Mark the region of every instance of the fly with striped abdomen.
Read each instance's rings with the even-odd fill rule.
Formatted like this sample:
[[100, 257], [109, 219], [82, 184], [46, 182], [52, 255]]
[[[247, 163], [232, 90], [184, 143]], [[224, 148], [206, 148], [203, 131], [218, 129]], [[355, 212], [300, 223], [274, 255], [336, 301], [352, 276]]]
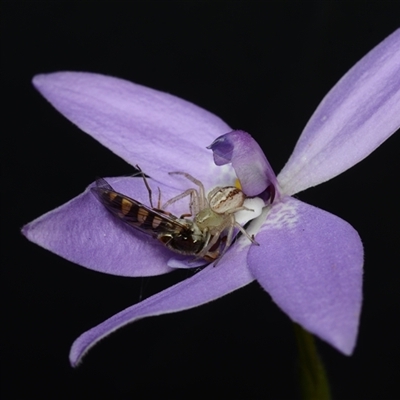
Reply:
[[[149, 192], [151, 207], [145, 205], [123, 194], [116, 192], [104, 179], [100, 178], [96, 181], [96, 186], [91, 189], [93, 194], [110, 213], [128, 225], [140, 231], [157, 239], [165, 246], [172, 251], [179, 254], [203, 258], [208, 261], [213, 261], [219, 256], [218, 245], [215, 241], [212, 246], [208, 246], [210, 239], [210, 235], [204, 234], [194, 221], [184, 218], [180, 218], [159, 208], [153, 208], [151, 198], [151, 191], [143, 174], [142, 175], [146, 186]], [[207, 251], [203, 252], [205, 247], [207, 247]]]

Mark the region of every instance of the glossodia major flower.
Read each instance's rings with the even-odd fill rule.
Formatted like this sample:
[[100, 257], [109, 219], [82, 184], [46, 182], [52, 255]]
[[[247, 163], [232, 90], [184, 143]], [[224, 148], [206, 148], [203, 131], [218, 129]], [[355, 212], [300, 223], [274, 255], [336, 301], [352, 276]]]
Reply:
[[[132, 165], [139, 165], [149, 177], [150, 187], [160, 187], [163, 199], [172, 198], [188, 188], [188, 181], [167, 173], [173, 171], [184, 171], [199, 179], [208, 191], [217, 186], [231, 186], [238, 178], [247, 196], [257, 196], [269, 188], [270, 197], [260, 215], [251, 222], [246, 231], [254, 236], [259, 246], [254, 245], [243, 235], [236, 240], [216, 266], [210, 264], [193, 276], [126, 309], [81, 335], [73, 344], [70, 355], [71, 364], [75, 366], [92, 346], [115, 330], [138, 319], [189, 309], [212, 301], [246, 285], [256, 279], [285, 313], [292, 319], [345, 354], [351, 354], [356, 342], [362, 299], [363, 248], [358, 234], [347, 222], [329, 213], [295, 199], [292, 195], [333, 178], [362, 160], [400, 127], [400, 30], [397, 30], [358, 62], [335, 86], [322, 101], [302, 133], [288, 162], [276, 178], [259, 146], [246, 132], [234, 131], [216, 116], [182, 99], [116, 78], [88, 73], [62, 72], [36, 76], [33, 84], [55, 108], [75, 124]], [[184, 261], [152, 238], [130, 229], [112, 217], [90, 192], [91, 185], [83, 194], [25, 226], [23, 232], [29, 240], [73, 262], [94, 270], [122, 276], [152, 276], [170, 272]], [[107, 181], [118, 191], [143, 203], [148, 203], [148, 194], [141, 178], [111, 178]], [[185, 212], [177, 202], [173, 214]]]

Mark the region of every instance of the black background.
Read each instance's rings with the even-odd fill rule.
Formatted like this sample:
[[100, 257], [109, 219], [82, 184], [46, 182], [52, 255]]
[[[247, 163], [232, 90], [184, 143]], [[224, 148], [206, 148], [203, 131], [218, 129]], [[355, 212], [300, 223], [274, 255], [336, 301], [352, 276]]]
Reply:
[[[2, 89], [3, 233], [2, 291], [3, 295], [2, 390], [4, 399], [101, 397], [118, 399], [162, 397], [218, 396], [253, 399], [286, 399], [299, 398], [294, 378], [296, 353], [291, 323], [256, 283], [217, 301], [191, 311], [144, 320], [122, 329], [96, 346], [77, 370], [68, 365], [69, 347], [78, 335], [131, 304], [185, 277], [181, 274], [146, 279], [120, 278], [93, 272], [70, 263], [28, 242], [19, 232], [21, 226], [80, 193], [95, 177], [131, 174], [132, 168], [59, 115], [31, 86], [31, 77], [38, 73], [65, 70], [92, 71], [116, 76], [178, 95], [220, 116], [232, 127], [248, 131], [260, 141], [276, 173], [282, 168], [305, 124], [322, 97], [353, 64], [400, 25], [399, 2], [276, 2], [256, 3], [228, 2], [122, 2], [2, 1]], [[337, 399], [396, 399], [399, 364], [399, 257], [398, 168], [399, 138], [392, 137], [368, 158], [336, 179], [300, 194], [299, 198], [342, 217], [359, 231], [365, 247], [365, 297], [358, 344], [353, 357], [345, 357], [323, 342], [317, 341]]]

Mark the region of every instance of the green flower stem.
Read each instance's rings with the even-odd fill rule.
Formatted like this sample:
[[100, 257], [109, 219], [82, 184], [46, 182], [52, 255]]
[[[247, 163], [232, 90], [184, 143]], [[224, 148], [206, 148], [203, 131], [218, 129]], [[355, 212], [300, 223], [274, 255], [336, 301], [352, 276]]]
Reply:
[[328, 379], [324, 367], [318, 354], [313, 336], [299, 325], [298, 324], [294, 324], [297, 345], [299, 358], [298, 357], [299, 366], [298, 364], [302, 396], [302, 400], [330, 400], [331, 398]]

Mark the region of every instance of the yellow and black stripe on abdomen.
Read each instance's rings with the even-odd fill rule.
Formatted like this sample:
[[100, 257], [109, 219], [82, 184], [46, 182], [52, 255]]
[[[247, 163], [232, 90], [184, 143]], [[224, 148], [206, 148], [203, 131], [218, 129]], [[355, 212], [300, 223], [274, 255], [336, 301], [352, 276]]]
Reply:
[[157, 232], [164, 230], [171, 231], [171, 225], [169, 221], [165, 221], [163, 218], [146, 206], [140, 203], [120, 195], [115, 192], [108, 192], [107, 195], [108, 199], [106, 207], [114, 214], [122, 220], [127, 223], [142, 229]]

